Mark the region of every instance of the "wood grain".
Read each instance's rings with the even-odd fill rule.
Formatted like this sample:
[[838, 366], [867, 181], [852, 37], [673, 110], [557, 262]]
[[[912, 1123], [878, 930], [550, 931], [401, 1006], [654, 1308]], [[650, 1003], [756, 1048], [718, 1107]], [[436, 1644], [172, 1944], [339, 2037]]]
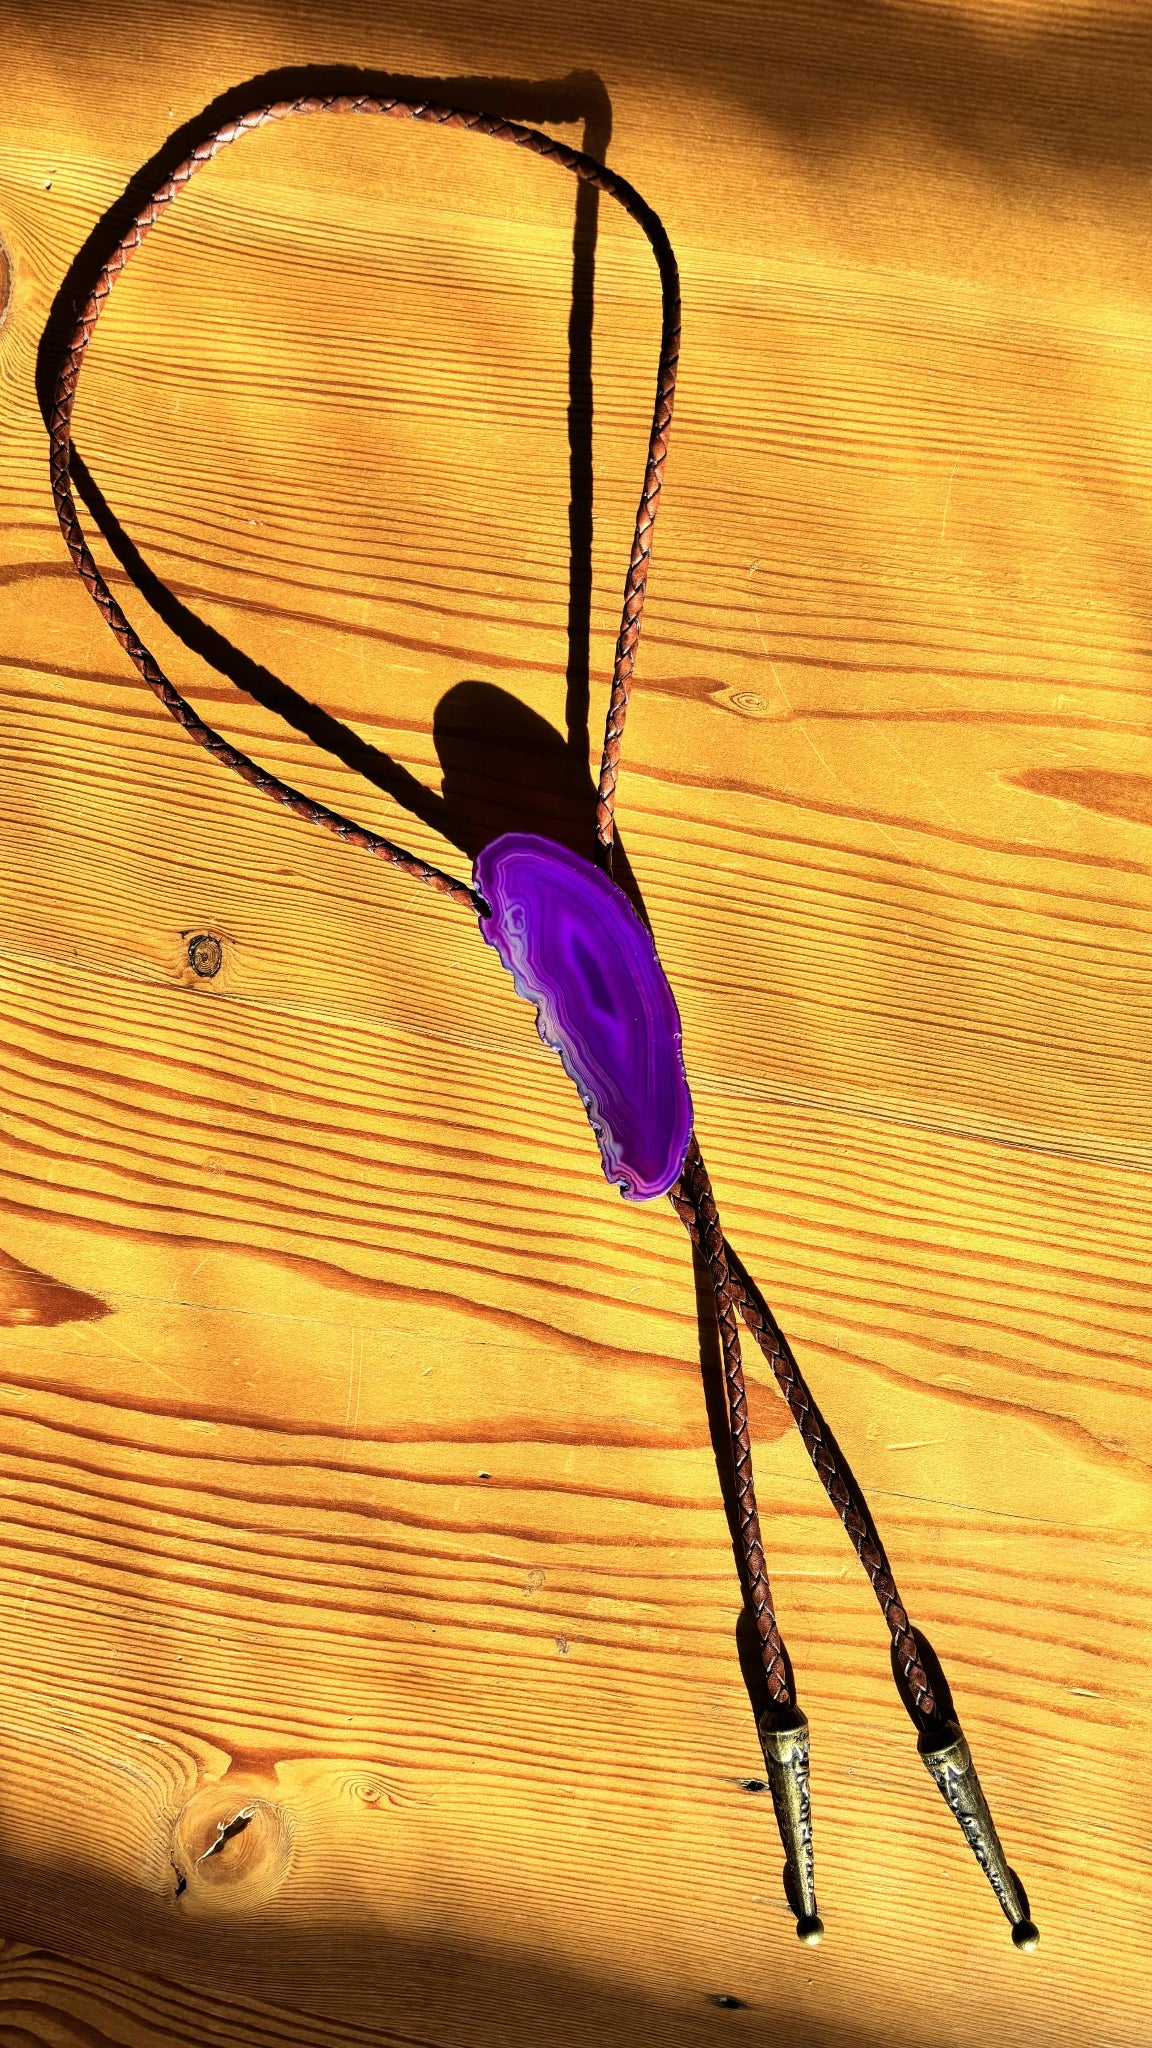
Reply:
[[[2, 10], [12, 66], [0, 119], [0, 233], [12, 289], [0, 336], [0, 1021], [5, 1049], [0, 1121], [0, 2048], [172, 2042], [455, 2048], [784, 2039], [809, 2048], [1133, 2048], [1147, 2039], [1148, 1800], [1137, 1757], [1148, 1712], [1150, 1139], [1152, 274], [1146, 223], [1152, 38], [1142, 9], [804, 0], [803, 6], [551, 10], [396, 2], [382, 25], [342, 0], [297, 15], [268, 0], [217, 9], [98, 0], [74, 19], [26, 0]], [[602, 1181], [579, 1102], [466, 915], [275, 811], [198, 755], [139, 684], [71, 573], [53, 519], [34, 377], [43, 326], [74, 253], [141, 163], [222, 90], [273, 65], [381, 64], [581, 133], [611, 112], [611, 160], [662, 212], [685, 275], [683, 376], [620, 794], [620, 833], [681, 1005], [699, 1126], [730, 1235], [766, 1290], [873, 1502], [910, 1607], [940, 1651], [1043, 1946], [1022, 1959], [913, 1749], [873, 1601], [767, 1375], [750, 1359], [752, 1422], [777, 1606], [812, 1726], [822, 1950], [797, 1948], [734, 1642], [738, 1595], [705, 1414], [692, 1264], [671, 1210], [624, 1206]], [[327, 117], [249, 137], [197, 179], [117, 287], [84, 371], [76, 440], [104, 498], [163, 591], [157, 618], [102, 540], [99, 556], [143, 636], [207, 718], [279, 774], [459, 873], [501, 824], [581, 831], [589, 792], [568, 570], [574, 190], [554, 169], [474, 138]], [[605, 202], [596, 227], [592, 336], [591, 725], [601, 719], [654, 378], [659, 291], [640, 236]], [[199, 977], [187, 945], [216, 936], [220, 971]]]

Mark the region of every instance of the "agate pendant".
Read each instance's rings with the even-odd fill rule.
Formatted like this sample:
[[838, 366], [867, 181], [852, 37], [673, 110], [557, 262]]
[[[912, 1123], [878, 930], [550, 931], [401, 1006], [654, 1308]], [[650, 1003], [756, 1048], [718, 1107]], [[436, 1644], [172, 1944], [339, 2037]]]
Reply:
[[682, 1059], [680, 1017], [652, 938], [621, 890], [603, 870], [545, 837], [512, 832], [488, 844], [474, 862], [474, 887], [491, 908], [480, 920], [480, 931], [512, 976], [517, 992], [536, 1006], [538, 1031], [543, 1042], [557, 1053], [579, 1093], [598, 1142], [605, 1176], [630, 1200], [646, 1200], [670, 1191], [680, 1177], [692, 1132], [693, 1111]]

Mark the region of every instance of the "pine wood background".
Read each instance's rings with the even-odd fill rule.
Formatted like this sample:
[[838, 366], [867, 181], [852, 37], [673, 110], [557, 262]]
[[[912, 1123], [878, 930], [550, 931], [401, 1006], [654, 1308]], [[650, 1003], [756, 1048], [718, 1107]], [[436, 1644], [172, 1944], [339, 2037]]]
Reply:
[[[5, 0], [0, 202], [8, 307], [0, 337], [1, 1099], [0, 1126], [0, 2043], [488, 2047], [778, 2042], [796, 2048], [1028, 2048], [1147, 2040], [1149, 1519], [1149, 877], [1152, 872], [1152, 24], [1140, 6], [873, 0], [312, 3]], [[670, 1209], [628, 1207], [604, 1185], [578, 1100], [466, 915], [269, 807], [199, 754], [146, 693], [70, 571], [53, 517], [35, 379], [39, 339], [71, 260], [138, 167], [221, 92], [273, 67], [343, 63], [410, 73], [602, 148], [663, 214], [685, 275], [683, 375], [620, 797], [621, 835], [681, 1004], [700, 1131], [729, 1229], [789, 1332], [871, 1498], [911, 1608], [940, 1652], [1043, 1946], [1024, 1959], [916, 1756], [872, 1598], [756, 1354], [748, 1360], [769, 1561], [812, 1735], [822, 1950], [796, 1944], [733, 1638], [738, 1598], [705, 1414], [691, 1260]], [[476, 138], [328, 117], [249, 137], [198, 179], [128, 272], [101, 326], [81, 388], [76, 440], [110, 508], [168, 595], [162, 624], [98, 543], [132, 618], [201, 711], [269, 767], [461, 873], [492, 818], [540, 824], [581, 804], [581, 591], [569, 609], [569, 330], [574, 278], [592, 307], [591, 719], [600, 726], [654, 374], [659, 296], [641, 237], [606, 201], [595, 224], [562, 173]], [[327, 751], [268, 707], [290, 692], [329, 715]], [[220, 938], [221, 973], [199, 982], [186, 961], [191, 934]], [[410, 817], [401, 770], [433, 793]]]

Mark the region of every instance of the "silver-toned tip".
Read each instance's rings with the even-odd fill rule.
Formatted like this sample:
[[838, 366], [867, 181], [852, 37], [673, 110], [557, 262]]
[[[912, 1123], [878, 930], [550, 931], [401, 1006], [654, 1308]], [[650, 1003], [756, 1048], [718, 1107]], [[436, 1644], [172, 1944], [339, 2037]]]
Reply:
[[955, 1721], [950, 1721], [920, 1737], [918, 1746], [923, 1760], [955, 1818], [1012, 1927], [1012, 1941], [1025, 1953], [1038, 1946], [1039, 1934], [1030, 1918], [1027, 1896], [1015, 1871], [1008, 1865], [963, 1733]]
[[784, 1890], [796, 1919], [799, 1938], [814, 1945], [823, 1934], [815, 1897], [809, 1776], [809, 1734], [806, 1716], [798, 1708], [781, 1706], [761, 1713], [759, 1731], [778, 1828], [785, 1854]]

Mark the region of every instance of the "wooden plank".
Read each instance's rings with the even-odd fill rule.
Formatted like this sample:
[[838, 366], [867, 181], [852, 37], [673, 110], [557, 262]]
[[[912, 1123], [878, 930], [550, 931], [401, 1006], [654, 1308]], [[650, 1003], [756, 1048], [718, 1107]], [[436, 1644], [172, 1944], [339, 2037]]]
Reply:
[[[1147, 1710], [1150, 760], [1146, 557], [1152, 316], [1145, 216], [1147, 26], [1118, 11], [1047, 27], [1016, 7], [637, 10], [392, 9], [388, 36], [335, 0], [296, 23], [258, 0], [220, 12], [99, 0], [74, 22], [33, 4], [10, 23], [13, 82], [0, 118], [0, 235], [11, 262], [11, 306], [0, 332], [0, 1008], [6, 1052], [0, 1113], [0, 1736], [0, 2043], [79, 2042], [703, 2043], [719, 2028], [834, 2048], [1144, 2041], [1148, 1804], [1128, 1761]], [[65, 561], [48, 494], [35, 351], [68, 262], [139, 163], [223, 87], [266, 66], [383, 59], [422, 77], [506, 74], [483, 91], [579, 142], [586, 121], [668, 222], [686, 282], [684, 372], [619, 804], [623, 844], [681, 1003], [699, 1126], [731, 1235], [764, 1283], [873, 1502], [913, 1613], [938, 1646], [1044, 1941], [1021, 1959], [914, 1753], [874, 1604], [767, 1375], [750, 1359], [752, 1418], [780, 1616], [812, 1724], [823, 1949], [794, 1943], [733, 1638], [738, 1599], [705, 1414], [692, 1266], [672, 1212], [627, 1207], [602, 1182], [579, 1102], [466, 915], [277, 812], [192, 749], [124, 663]], [[463, 875], [484, 836], [511, 823], [568, 831], [587, 815], [581, 648], [568, 640], [573, 190], [553, 169], [467, 136], [321, 117], [245, 139], [193, 184], [117, 288], [84, 372], [76, 438], [107, 502], [163, 588], [160, 620], [98, 542], [128, 612], [203, 713], [277, 773]], [[589, 660], [593, 733], [601, 715], [651, 399], [659, 294], [635, 229], [603, 202], [595, 239]], [[187, 960], [196, 933], [219, 937], [220, 973], [200, 980]]]
[[121, 2048], [148, 2048], [185, 2041], [240, 2044], [245, 2048], [363, 2048], [366, 2043], [386, 2042], [388, 2048], [411, 2048], [402, 2036], [374, 2030], [370, 2033], [290, 2013], [230, 1994], [225, 1998], [98, 1965], [81, 1965], [9, 1940], [0, 1949], [0, 2029], [6, 2042], [51, 2044], [51, 2048], [96, 2048], [106, 2043]]

